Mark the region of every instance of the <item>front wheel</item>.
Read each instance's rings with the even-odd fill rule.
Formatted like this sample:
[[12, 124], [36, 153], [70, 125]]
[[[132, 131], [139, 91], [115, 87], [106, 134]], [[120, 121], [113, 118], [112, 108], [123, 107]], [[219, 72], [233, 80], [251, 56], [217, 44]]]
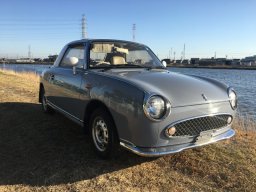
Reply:
[[104, 159], [113, 157], [114, 154], [118, 151], [119, 145], [118, 139], [114, 123], [110, 115], [106, 110], [100, 108], [95, 110], [91, 116], [90, 121], [90, 133], [92, 141], [93, 147], [98, 156], [99, 156]]
[[45, 113], [49, 113], [50, 114], [54, 112], [54, 111], [47, 103], [44, 90], [43, 89], [41, 94], [43, 95], [41, 95], [42, 103], [42, 109], [44, 112]]

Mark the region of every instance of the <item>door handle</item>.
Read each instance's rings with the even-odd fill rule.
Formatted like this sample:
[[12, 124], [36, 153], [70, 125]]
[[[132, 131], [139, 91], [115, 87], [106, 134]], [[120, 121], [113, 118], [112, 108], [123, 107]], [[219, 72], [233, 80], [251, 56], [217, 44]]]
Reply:
[[54, 76], [55, 77], [52, 73], [50, 76], [50, 80], [54, 80]]

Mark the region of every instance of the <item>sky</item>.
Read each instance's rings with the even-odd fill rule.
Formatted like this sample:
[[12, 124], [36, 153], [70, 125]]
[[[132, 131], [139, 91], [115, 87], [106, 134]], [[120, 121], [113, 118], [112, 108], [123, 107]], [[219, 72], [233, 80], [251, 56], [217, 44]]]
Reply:
[[69, 42], [74, 40], [81, 39], [81, 24], [82, 14], [86, 16], [88, 38], [106, 38], [128, 40], [132, 40], [132, 25], [136, 23], [135, 41], [141, 43], [148, 45], [161, 59], [170, 57], [173, 58], [180, 59], [185, 43], [185, 58], [192, 58], [196, 57], [203, 58], [217, 57], [238, 58], [242, 58], [246, 56], [256, 55], [256, 0], [146, 0], [66, 0], [1, 0], [0, 5], [0, 57], [16, 58], [19, 57], [27, 57], [29, 46], [31, 47], [31, 53], [33, 57], [46, 57], [51, 54], [58, 54], [64, 45]]

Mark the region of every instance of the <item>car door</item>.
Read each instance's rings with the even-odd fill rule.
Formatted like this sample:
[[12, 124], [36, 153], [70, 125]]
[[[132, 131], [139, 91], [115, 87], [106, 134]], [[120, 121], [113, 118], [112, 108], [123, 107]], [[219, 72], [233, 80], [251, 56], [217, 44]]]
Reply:
[[[83, 118], [82, 115], [84, 111], [84, 108], [82, 104], [82, 100], [80, 99], [80, 95], [82, 92], [81, 87], [82, 77], [84, 72], [85, 56], [85, 44], [81, 43], [82, 44], [74, 44], [69, 46], [66, 51], [58, 66], [54, 68], [51, 72], [50, 77], [54, 85], [54, 89], [51, 90], [52, 98], [51, 102], [55, 105], [56, 109], [57, 108], [61, 111], [79, 121], [82, 122]], [[75, 74], [72, 65], [66, 63], [65, 60], [70, 57], [74, 57], [78, 58], [78, 63], [76, 66]]]

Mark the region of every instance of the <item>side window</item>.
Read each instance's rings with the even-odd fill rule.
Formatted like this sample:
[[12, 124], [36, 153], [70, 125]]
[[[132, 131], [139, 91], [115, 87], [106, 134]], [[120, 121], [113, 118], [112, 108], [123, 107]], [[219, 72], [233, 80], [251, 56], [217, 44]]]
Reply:
[[68, 49], [65, 54], [59, 66], [66, 67], [73, 67], [66, 62], [70, 57], [76, 57], [78, 60], [77, 68], [83, 68], [85, 59], [84, 58], [85, 49], [84, 51], [84, 45], [75, 45], [77, 46], [73, 46], [69, 48]]

